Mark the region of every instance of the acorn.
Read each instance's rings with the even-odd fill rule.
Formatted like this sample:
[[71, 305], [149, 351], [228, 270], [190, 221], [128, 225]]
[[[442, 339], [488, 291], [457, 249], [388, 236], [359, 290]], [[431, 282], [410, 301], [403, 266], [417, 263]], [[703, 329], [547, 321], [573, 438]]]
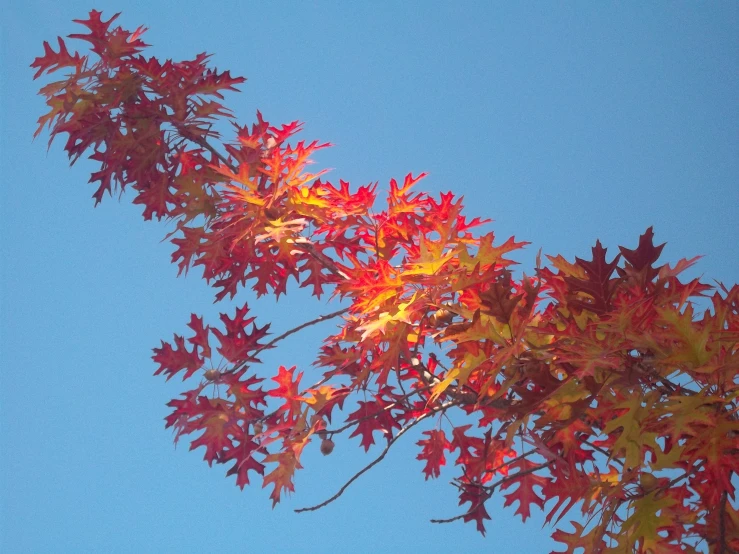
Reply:
[[253, 425], [253, 431], [255, 435], [261, 434], [264, 430], [264, 425], [262, 421], [256, 421]]
[[321, 443], [320, 448], [321, 453], [325, 456], [331, 454], [334, 448], [335, 444], [332, 440], [328, 438], [324, 438]]
[[436, 327], [436, 326], [448, 323], [454, 318], [454, 314], [448, 310], [444, 308], [438, 308], [429, 318], [429, 322], [432, 326]]
[[659, 485], [659, 481], [653, 474], [649, 473], [642, 472], [640, 475], [640, 485], [643, 490], [647, 492], [651, 492], [653, 490]]
[[267, 219], [271, 221], [273, 221], [279, 219], [281, 212], [278, 208], [274, 207], [265, 207], [264, 209], [264, 213]]
[[216, 369], [210, 369], [206, 371], [205, 370], [204, 377], [209, 381], [216, 381], [221, 375], [220, 371]]

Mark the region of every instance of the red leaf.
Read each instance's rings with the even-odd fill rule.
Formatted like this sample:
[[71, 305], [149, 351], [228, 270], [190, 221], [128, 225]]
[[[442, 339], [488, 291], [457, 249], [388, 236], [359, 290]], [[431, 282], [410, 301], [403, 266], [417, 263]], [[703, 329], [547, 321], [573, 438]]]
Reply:
[[508, 323], [515, 308], [524, 295], [523, 293], [515, 294], [511, 280], [511, 272], [505, 271], [496, 282], [492, 283], [488, 288], [479, 294], [482, 313], [493, 315], [502, 323]]
[[543, 487], [550, 479], [535, 474], [534, 469], [539, 465], [532, 462], [525, 458], [523, 458], [518, 461], [511, 463], [508, 467], [509, 471], [515, 468], [519, 469], [520, 477], [516, 477], [516, 474], [509, 474], [510, 480], [503, 483], [501, 489], [507, 489], [517, 484], [518, 489], [505, 495], [505, 499], [504, 508], [519, 500], [519, 506], [514, 514], [520, 514], [524, 523], [530, 515], [530, 509], [532, 503], [543, 509], [545, 500], [534, 490], [534, 486]]
[[183, 369], [186, 370], [183, 380], [188, 378], [203, 365], [203, 359], [197, 354], [197, 347], [193, 348], [192, 352], [188, 351], [186, 347], [184, 337], [178, 335], [174, 335], [174, 340], [175, 348], [169, 343], [162, 342], [161, 348], [154, 348], [154, 354], [151, 358], [161, 366], [155, 371], [154, 375], [158, 375], [163, 372], [168, 380], [173, 376]]
[[253, 454], [259, 449], [259, 444], [253, 441], [253, 437], [245, 436], [237, 441], [235, 440], [230, 448], [227, 447], [220, 455], [218, 459], [218, 463], [226, 463], [233, 460], [234, 464], [226, 473], [227, 476], [236, 475], [236, 484], [243, 490], [244, 486], [249, 484], [248, 472], [253, 471], [264, 476], [265, 466], [253, 458]]
[[204, 429], [203, 434], [191, 442], [190, 451], [202, 446], [206, 448], [204, 459], [210, 466], [228, 447], [232, 447], [232, 441], [229, 435], [235, 431], [238, 432], [238, 428], [223, 407], [217, 402], [201, 396], [198, 400], [203, 409], [197, 423], [198, 428]]
[[[219, 317], [225, 326], [225, 333], [215, 327], [211, 330], [221, 344], [217, 351], [229, 361], [235, 364], [247, 361], [258, 361], [249, 354], [264, 346], [257, 341], [267, 335], [269, 324], [259, 329], [256, 325], [254, 317], [245, 317], [249, 310], [248, 305], [244, 305], [237, 309], [233, 319], [222, 313]], [[251, 331], [247, 332], [246, 327], [251, 324]]]
[[460, 506], [466, 503], [471, 503], [462, 520], [466, 522], [475, 520], [477, 530], [484, 536], [486, 532], [484, 521], [491, 519], [485, 507], [485, 501], [489, 498], [483, 487], [477, 483], [462, 482], [460, 486], [461, 490], [459, 501]]
[[145, 186], [138, 184], [134, 187], [138, 190], [137, 196], [133, 200], [133, 204], [140, 204], [144, 206], [143, 216], [146, 221], [151, 220], [153, 216], [160, 220], [170, 214], [170, 208], [167, 206], [175, 204], [175, 198], [173, 193], [170, 189], [172, 184], [167, 174], [159, 171], [152, 171], [147, 177]]
[[183, 237], [177, 237], [170, 240], [178, 248], [171, 254], [171, 259], [172, 263], [178, 263], [178, 275], [183, 272], [187, 273], [188, 268], [192, 265], [193, 259], [199, 257], [202, 253], [202, 241], [205, 235], [204, 227], [186, 227], [184, 226], [179, 229], [183, 232]]
[[208, 333], [211, 327], [205, 326], [204, 328], [202, 317], [198, 317], [194, 314], [191, 314], [191, 319], [188, 325], [195, 333], [194, 337], [188, 338], [188, 342], [201, 349], [201, 356], [204, 358], [210, 358], [211, 354], [211, 350], [208, 341]]
[[242, 432], [228, 410], [228, 403], [221, 399], [211, 399], [205, 396], [197, 396], [203, 388], [199, 388], [184, 394], [185, 398], [181, 400], [174, 399], [167, 405], [176, 409], [166, 419], [167, 427], [174, 426], [176, 430], [175, 444], [180, 436], [203, 430], [202, 434], [191, 442], [190, 451], [204, 445], [206, 449], [204, 458], [210, 465], [220, 457], [225, 450], [232, 446], [232, 436], [240, 436]]
[[247, 422], [256, 420], [264, 417], [264, 411], [259, 407], [267, 405], [266, 397], [268, 393], [255, 386], [264, 380], [253, 376], [241, 381], [242, 372], [229, 373], [220, 377], [219, 381], [228, 387], [227, 394], [234, 397], [234, 407]]
[[202, 387], [182, 393], [183, 399], [173, 399], [166, 405], [174, 409], [165, 419], [166, 424], [164, 428], [175, 427], [175, 446], [178, 442], [179, 438], [182, 434], [190, 433], [193, 429], [189, 429], [188, 421], [192, 418], [196, 417], [199, 412], [197, 401], [198, 396], [202, 390]]
[[76, 71], [80, 70], [86, 58], [82, 58], [76, 51], [72, 56], [68, 51], [62, 38], [58, 36], [59, 52], [55, 52], [47, 41], [43, 41], [44, 55], [35, 59], [31, 66], [38, 69], [33, 78], [36, 79], [44, 72], [51, 73], [63, 67], [74, 67]]
[[443, 430], [430, 430], [423, 433], [429, 437], [428, 439], [420, 440], [417, 444], [422, 447], [422, 451], [416, 458], [420, 460], [426, 460], [426, 464], [423, 470], [425, 474], [425, 479], [436, 478], [440, 476], [440, 468], [446, 464], [444, 450], [451, 450], [451, 444], [447, 439]]
[[278, 367], [278, 375], [272, 378], [279, 386], [277, 389], [270, 390], [267, 394], [272, 397], [281, 398], [285, 400], [285, 402], [279, 411], [289, 413], [288, 417], [296, 415], [300, 412], [301, 406], [301, 397], [299, 391], [299, 384], [303, 374], [301, 371], [293, 381], [294, 374], [296, 367], [292, 366], [289, 370], [282, 366]]
[[620, 246], [619, 248], [626, 261], [632, 265], [635, 270], [640, 271], [647, 267], [651, 267], [658, 259], [666, 243], [664, 243], [658, 246], [654, 246], [653, 241], [653, 228], [649, 227], [644, 234], [640, 236], [637, 249], [633, 250]]
[[115, 14], [107, 22], [101, 19], [102, 12], [95, 10], [91, 10], [87, 20], [72, 20], [85, 26], [91, 31], [86, 34], [79, 33], [69, 35], [69, 38], [77, 38], [91, 43], [93, 52], [99, 55], [106, 63], [110, 64], [125, 56], [132, 56], [148, 45], [138, 38], [146, 31], [146, 27], [139, 27], [132, 33], [118, 27], [111, 31], [109, 30], [110, 24], [120, 16], [120, 12]]
[[227, 90], [238, 92], [234, 85], [242, 83], [247, 80], [242, 77], [231, 77], [230, 72], [226, 71], [219, 73], [215, 70], [207, 69], [203, 73], [191, 87], [188, 91], [189, 94], [212, 95], [222, 99], [224, 98], [220, 91]]
[[287, 447], [284, 451], [266, 456], [265, 463], [273, 462], [278, 464], [275, 469], [265, 476], [263, 483], [263, 488], [271, 484], [274, 488], [270, 494], [270, 498], [272, 499], [273, 507], [280, 501], [282, 492], [294, 492], [294, 485], [292, 481], [295, 471], [302, 468], [298, 455], [292, 448]]
[[570, 304], [598, 314], [606, 312], [610, 307], [610, 300], [615, 288], [615, 279], [610, 279], [617, 266], [620, 254], [615, 257], [610, 263], [606, 261], [606, 250], [598, 240], [592, 250], [593, 260], [587, 261], [576, 257], [576, 264], [584, 269], [587, 277], [583, 279], [567, 276], [563, 278], [570, 288], [573, 293], [583, 292], [591, 298], [570, 300]]
[[393, 428], [400, 428], [399, 423], [392, 417], [390, 406], [392, 402], [379, 398], [374, 401], [367, 402], [361, 401], [358, 402], [359, 408], [347, 417], [347, 422], [357, 422], [357, 427], [349, 437], [362, 436], [361, 444], [367, 452], [374, 443], [373, 431], [381, 431], [385, 436], [388, 442], [391, 440]]
[[89, 12], [88, 19], [84, 20], [78, 19], [72, 20], [76, 23], [86, 26], [91, 32], [87, 34], [78, 33], [69, 35], [69, 38], [76, 38], [90, 42], [92, 45], [92, 50], [102, 57], [106, 47], [106, 40], [110, 24], [120, 16], [120, 12], [116, 13], [105, 23], [101, 18], [102, 12], [93, 9]]

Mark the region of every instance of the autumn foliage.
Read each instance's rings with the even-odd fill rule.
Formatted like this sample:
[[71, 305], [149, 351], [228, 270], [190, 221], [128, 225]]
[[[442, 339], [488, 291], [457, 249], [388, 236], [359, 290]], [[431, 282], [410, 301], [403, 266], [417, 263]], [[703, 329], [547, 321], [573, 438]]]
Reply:
[[[258, 112], [253, 126], [239, 126], [221, 101], [245, 79], [209, 67], [207, 54], [181, 63], [144, 56], [143, 28], [128, 32], [93, 10], [73, 38], [89, 42], [91, 54], [71, 53], [62, 37], [33, 62], [35, 77], [65, 74], [40, 89], [48, 107], [36, 134], [48, 125], [51, 137], [66, 136], [65, 149], [73, 162], [85, 154], [97, 167], [91, 176], [96, 204], [107, 194], [130, 190], [144, 217], [174, 221], [172, 262], [183, 272], [197, 268], [215, 291], [215, 300], [234, 299], [235, 306], [210, 323], [193, 314], [184, 333], [154, 349], [155, 373], [186, 380], [190, 388], [171, 401], [166, 426], [174, 429], [176, 440], [187, 436], [209, 464], [224, 464], [240, 488], [260, 480], [275, 504], [290, 491], [305, 448], [318, 448], [328, 456], [339, 434], [378, 454], [369, 467], [414, 425], [423, 428], [417, 454], [425, 478], [452, 477], [462, 506], [452, 520], [472, 521], [484, 534], [487, 500], [499, 493], [525, 521], [533, 508], [543, 510], [565, 552], [739, 552], [739, 522], [735, 494], [739, 464], [738, 375], [739, 289], [680, 277], [697, 259], [663, 264], [650, 227], [632, 248], [621, 247], [615, 256], [597, 241], [586, 259], [553, 256], [519, 279], [511, 271], [512, 255], [527, 243], [497, 239], [481, 219], [464, 215], [461, 199], [449, 192], [435, 197], [418, 190], [419, 175], [390, 181], [388, 190], [332, 182], [309, 170], [311, 155], [328, 144], [294, 140], [302, 124], [270, 125]], [[327, 295], [337, 303], [335, 312], [276, 333], [250, 312], [245, 299], [247, 285], [259, 296], [287, 294], [290, 280], [319, 299]], [[305, 327], [331, 320], [334, 330], [316, 350], [313, 385], [294, 367], [260, 368], [259, 354]], [[233, 125], [233, 139], [222, 139], [223, 121]]]

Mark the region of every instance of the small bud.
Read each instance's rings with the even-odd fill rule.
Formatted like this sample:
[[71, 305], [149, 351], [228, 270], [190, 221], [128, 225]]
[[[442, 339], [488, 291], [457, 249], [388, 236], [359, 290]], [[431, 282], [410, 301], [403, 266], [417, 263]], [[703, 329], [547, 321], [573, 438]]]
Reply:
[[206, 371], [205, 370], [204, 377], [209, 381], [216, 381], [221, 375], [220, 371], [219, 371], [215, 369], [210, 369]]
[[324, 438], [321, 443], [320, 448], [321, 453], [325, 456], [330, 454], [333, 450], [335, 445], [333, 441], [328, 438]]

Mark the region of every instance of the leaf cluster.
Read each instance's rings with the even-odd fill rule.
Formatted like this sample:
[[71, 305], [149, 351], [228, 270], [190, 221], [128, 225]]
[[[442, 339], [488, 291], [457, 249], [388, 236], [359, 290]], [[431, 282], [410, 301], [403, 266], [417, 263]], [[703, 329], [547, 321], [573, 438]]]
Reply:
[[[533, 505], [544, 512], [567, 552], [698, 552], [707, 545], [714, 552], [739, 551], [739, 523], [734, 494], [739, 461], [738, 381], [739, 287], [713, 286], [681, 276], [697, 259], [657, 264], [664, 245], [655, 245], [650, 227], [632, 250], [623, 246], [614, 258], [597, 241], [589, 259], [550, 256], [546, 268], [539, 262], [532, 276], [514, 277], [510, 255], [527, 244], [480, 231], [485, 221], [464, 215], [462, 200], [450, 192], [434, 197], [417, 189], [421, 175], [391, 182], [380, 199], [377, 184], [354, 188], [344, 181], [334, 184], [308, 169], [312, 155], [328, 144], [292, 140], [302, 124], [271, 125], [258, 113], [253, 126], [239, 126], [221, 100], [245, 79], [209, 67], [206, 53], [183, 63], [143, 56], [142, 28], [128, 32], [93, 10], [81, 23], [88, 32], [69, 36], [91, 43], [91, 54], [70, 53], [62, 37], [33, 62], [37, 77], [66, 69], [65, 77], [40, 89], [50, 111], [40, 118], [37, 134], [47, 125], [52, 139], [62, 135], [72, 164], [85, 153], [99, 167], [91, 176], [96, 204], [107, 194], [134, 190], [133, 202], [143, 207], [143, 217], [174, 221], [172, 262], [183, 272], [199, 267], [217, 299], [241, 297], [247, 284], [258, 295], [285, 295], [290, 279], [317, 298], [328, 292], [343, 308], [289, 330], [268, 341], [269, 323], [259, 325], [244, 300], [212, 326], [193, 313], [187, 334], [153, 349], [157, 375], [180, 376], [193, 387], [171, 402], [166, 422], [178, 439], [191, 434], [191, 449], [203, 447], [206, 462], [226, 465], [240, 488], [259, 478], [275, 503], [292, 490], [304, 449], [314, 441], [329, 455], [336, 437], [346, 432], [367, 451], [381, 441], [381, 454], [320, 507], [337, 498], [353, 480], [379, 461], [406, 431], [423, 422], [427, 427], [418, 445], [425, 478], [436, 478], [451, 464], [462, 513], [436, 522], [473, 521], [485, 533], [486, 502], [497, 493], [526, 521]], [[318, 383], [302, 386], [303, 372], [281, 366], [273, 376], [256, 369], [260, 353], [300, 330], [330, 320], [339, 322], [317, 351]], [[233, 140], [225, 141], [213, 125], [220, 120], [232, 123]], [[574, 532], [559, 527], [568, 514]], [[701, 314], [695, 302], [711, 303]]]

